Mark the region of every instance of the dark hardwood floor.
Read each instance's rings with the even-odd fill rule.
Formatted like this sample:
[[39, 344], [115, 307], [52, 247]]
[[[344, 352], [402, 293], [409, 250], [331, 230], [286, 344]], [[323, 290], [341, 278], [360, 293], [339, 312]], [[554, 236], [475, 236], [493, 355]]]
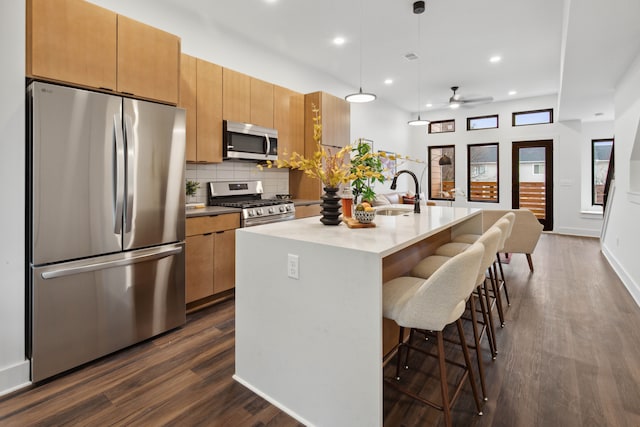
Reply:
[[[505, 269], [512, 305], [506, 309], [506, 327], [497, 331], [499, 356], [493, 362], [486, 350], [484, 358], [489, 397], [482, 416], [476, 415], [470, 388], [466, 386], [453, 411], [454, 425], [462, 426], [640, 426], [640, 310], [600, 253], [598, 240], [593, 239], [543, 234], [533, 257], [536, 272], [530, 275], [524, 255], [515, 255]], [[0, 398], [0, 426], [120, 425], [233, 426], [297, 426], [296, 421], [233, 381], [234, 361], [234, 304], [230, 300], [188, 316], [187, 326], [107, 357], [40, 385]], [[384, 386], [384, 414], [386, 426], [444, 426], [442, 414]], [[439, 399], [438, 373], [433, 360], [414, 352], [410, 358], [410, 370], [403, 372], [403, 381], [427, 396]], [[385, 369], [385, 375], [393, 375], [393, 359]], [[450, 357], [457, 357], [460, 352], [448, 344]], [[456, 372], [450, 368], [451, 383]]]

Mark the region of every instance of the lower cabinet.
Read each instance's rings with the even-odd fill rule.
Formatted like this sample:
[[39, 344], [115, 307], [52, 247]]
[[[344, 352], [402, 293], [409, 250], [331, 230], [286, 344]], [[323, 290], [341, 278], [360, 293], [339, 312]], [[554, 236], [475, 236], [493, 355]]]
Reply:
[[321, 208], [320, 204], [312, 204], [310, 205], [301, 205], [295, 207], [295, 215], [296, 219], [309, 217], [314, 216], [319, 216], [320, 214]]
[[215, 216], [187, 218], [186, 223], [186, 303], [198, 306], [198, 301], [209, 302], [215, 295], [234, 288], [235, 284], [235, 229], [239, 227], [239, 214], [224, 214]]

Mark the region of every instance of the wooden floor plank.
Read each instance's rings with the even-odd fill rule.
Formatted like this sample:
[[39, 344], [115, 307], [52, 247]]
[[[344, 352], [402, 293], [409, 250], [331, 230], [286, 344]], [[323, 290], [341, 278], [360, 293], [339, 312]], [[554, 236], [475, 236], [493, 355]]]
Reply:
[[[482, 343], [489, 398], [483, 409], [485, 415], [477, 416], [470, 388], [466, 386], [452, 413], [455, 426], [505, 427], [558, 425], [567, 426], [640, 426], [640, 320], [640, 310], [601, 254], [597, 239], [543, 234], [533, 258], [536, 269], [531, 275], [524, 256], [516, 253], [504, 267], [512, 303], [506, 310], [506, 326], [497, 330], [499, 356], [493, 361], [488, 353], [486, 340]], [[185, 326], [86, 365], [52, 380], [0, 398], [0, 426], [111, 425], [156, 426], [160, 425], [278, 427], [300, 426], [298, 422], [233, 380], [234, 366], [234, 301], [228, 300], [189, 315]], [[384, 386], [384, 416], [386, 426], [444, 426], [443, 414]], [[410, 370], [402, 373], [404, 383], [435, 400], [439, 400], [438, 363], [415, 352], [410, 355]], [[460, 352], [449, 342], [446, 349], [448, 357], [458, 358]], [[385, 376], [394, 375], [394, 359], [385, 367]], [[449, 370], [449, 382], [453, 383], [457, 374]], [[429, 348], [429, 342], [420, 342], [421, 347]]]

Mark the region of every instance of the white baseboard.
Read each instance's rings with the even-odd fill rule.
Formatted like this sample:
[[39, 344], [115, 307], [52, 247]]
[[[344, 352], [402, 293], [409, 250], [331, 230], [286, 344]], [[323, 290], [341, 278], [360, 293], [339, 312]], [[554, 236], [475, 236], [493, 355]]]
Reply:
[[566, 227], [562, 227], [558, 228], [554, 228], [553, 233], [567, 235], [587, 237], [600, 237], [601, 229], [593, 230], [595, 229], [589, 229]]
[[25, 360], [18, 363], [4, 368], [0, 368], [0, 396], [7, 394], [25, 387], [31, 385], [30, 378], [30, 360]]
[[611, 252], [604, 243], [601, 246], [601, 250], [603, 254], [611, 266], [617, 274], [627, 289], [638, 306], [640, 307], [640, 285], [634, 281], [631, 277], [622, 266], [617, 259]]

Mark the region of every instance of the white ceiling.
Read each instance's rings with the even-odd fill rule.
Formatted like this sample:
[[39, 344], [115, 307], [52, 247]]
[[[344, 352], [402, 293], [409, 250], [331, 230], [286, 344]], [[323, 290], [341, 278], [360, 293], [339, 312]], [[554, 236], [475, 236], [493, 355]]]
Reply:
[[[596, 112], [604, 113], [599, 119], [613, 119], [613, 90], [622, 73], [640, 51], [640, 0], [426, 0], [426, 11], [419, 16], [412, 12], [413, 0], [233, 0], [162, 0], [221, 30], [331, 75], [358, 90], [360, 83], [360, 54], [362, 50], [362, 89], [408, 112], [427, 111], [426, 102], [442, 106], [451, 96], [450, 86], [460, 86], [459, 92], [463, 97], [492, 96], [495, 101], [560, 93], [560, 118], [593, 120]], [[332, 44], [332, 38], [343, 36], [347, 42], [339, 47]], [[409, 62], [404, 56], [410, 52], [417, 53], [419, 60]], [[495, 64], [488, 62], [492, 55], [501, 55], [502, 61]], [[384, 85], [385, 78], [393, 78], [393, 85]], [[516, 90], [518, 95], [508, 96], [510, 90]]]

